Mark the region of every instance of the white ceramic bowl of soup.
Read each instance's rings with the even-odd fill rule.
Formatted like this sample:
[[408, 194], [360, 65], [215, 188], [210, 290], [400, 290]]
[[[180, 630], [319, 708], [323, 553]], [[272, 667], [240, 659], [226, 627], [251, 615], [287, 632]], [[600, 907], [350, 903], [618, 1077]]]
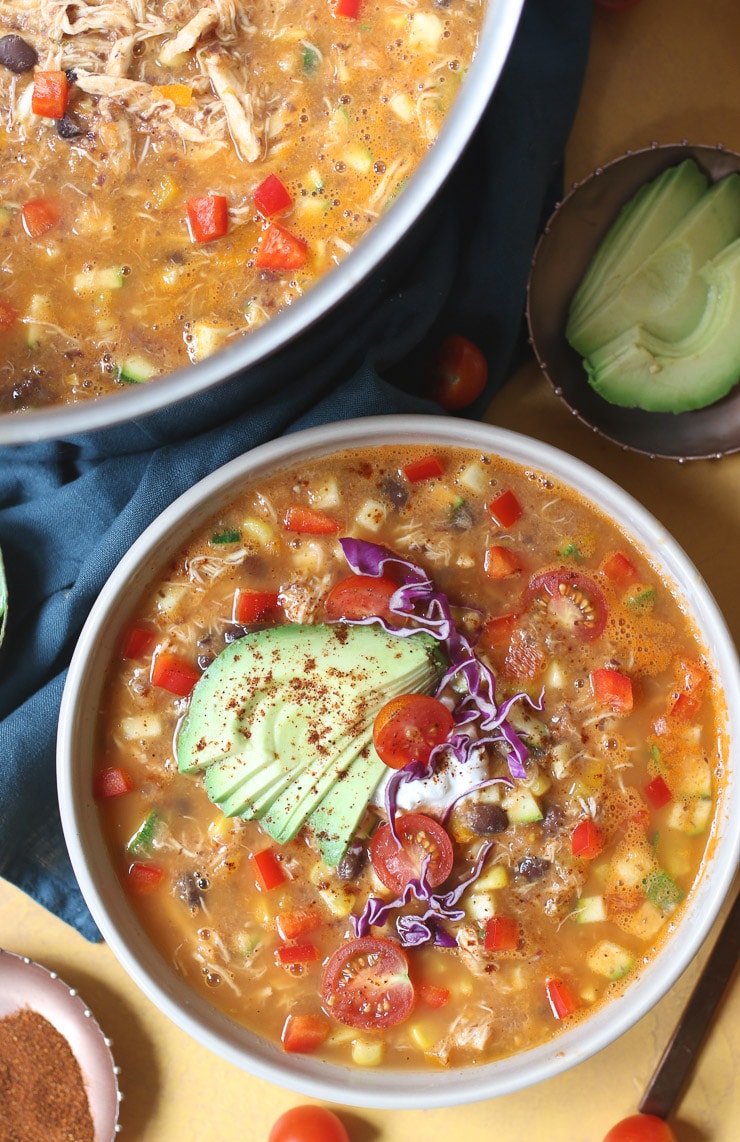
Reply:
[[[62, 703], [58, 741], [58, 780], [62, 822], [75, 873], [93, 916], [116, 957], [153, 1004], [201, 1044], [240, 1067], [260, 1077], [306, 1095], [349, 1105], [405, 1108], [446, 1106], [492, 1098], [543, 1081], [594, 1055], [629, 1029], [661, 999], [695, 956], [713, 924], [734, 879], [740, 850], [738, 753], [740, 738], [740, 672], [736, 651], [712, 595], [688, 557], [654, 517], [613, 482], [580, 461], [545, 444], [507, 430], [459, 419], [408, 416], [368, 418], [311, 429], [265, 444], [216, 471], [174, 502], [135, 542], [105, 586], [91, 612], [72, 659]], [[337, 1065], [302, 1054], [291, 1054], [231, 1021], [191, 988], [155, 947], [132, 910], [111, 863], [92, 792], [96, 720], [105, 668], [118, 649], [133, 603], [191, 533], [235, 497], [246, 480], [344, 449], [371, 449], [387, 443], [461, 447], [500, 457], [564, 483], [606, 515], [644, 552], [664, 583], [670, 584], [723, 688], [725, 705], [720, 723], [724, 774], [707, 851], [697, 883], [682, 906], [679, 937], [672, 933], [619, 997], [541, 1045], [512, 1056], [477, 1066], [421, 1069], [392, 1069]]]

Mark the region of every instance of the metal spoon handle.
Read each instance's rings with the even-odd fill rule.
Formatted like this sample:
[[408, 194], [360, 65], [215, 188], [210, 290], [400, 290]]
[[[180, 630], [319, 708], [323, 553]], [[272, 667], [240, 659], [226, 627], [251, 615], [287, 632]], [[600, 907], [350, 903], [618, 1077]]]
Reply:
[[740, 895], [738, 895], [721, 929], [716, 941], [669, 1042], [649, 1082], [639, 1106], [640, 1112], [657, 1116], [664, 1119], [668, 1117], [676, 1103], [705, 1036], [717, 1006], [738, 962], [738, 946], [740, 942]]

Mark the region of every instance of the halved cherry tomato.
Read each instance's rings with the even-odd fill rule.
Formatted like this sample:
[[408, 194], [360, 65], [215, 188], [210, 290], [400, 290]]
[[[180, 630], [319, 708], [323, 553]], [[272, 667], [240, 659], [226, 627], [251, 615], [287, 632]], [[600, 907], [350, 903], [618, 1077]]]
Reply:
[[164, 879], [164, 871], [160, 867], [142, 862], [133, 862], [128, 869], [128, 886], [134, 892], [141, 895], [154, 893]]
[[387, 576], [375, 576], [356, 574], [341, 580], [330, 590], [325, 602], [327, 616], [332, 620], [343, 619], [355, 620], [374, 616], [388, 618], [391, 614], [389, 603], [399, 584]]
[[589, 818], [578, 822], [571, 834], [571, 851], [573, 855], [580, 856], [586, 859], [593, 859], [603, 850], [603, 835], [601, 829]]
[[225, 196], [217, 194], [210, 194], [189, 200], [186, 205], [188, 220], [192, 241], [201, 244], [210, 242], [225, 235], [228, 230], [228, 203]]
[[618, 671], [607, 668], [598, 668], [590, 674], [591, 687], [594, 697], [599, 704], [608, 708], [617, 713], [629, 713], [633, 708], [633, 696], [632, 683], [629, 677]]
[[592, 641], [601, 635], [606, 624], [608, 610], [606, 601], [602, 591], [593, 580], [571, 569], [560, 569], [534, 575], [524, 594], [524, 602], [527, 607], [540, 609], [571, 631], [582, 641]]
[[277, 592], [273, 592], [238, 589], [235, 596], [233, 609], [234, 621], [242, 625], [256, 622], [262, 619], [271, 617], [278, 606], [279, 597]]
[[521, 504], [513, 492], [509, 488], [493, 499], [487, 506], [487, 510], [493, 519], [500, 527], [509, 528], [522, 517], [523, 510]]
[[269, 227], [255, 257], [255, 264], [258, 268], [282, 271], [301, 268], [306, 262], [308, 251], [307, 243], [301, 238], [295, 235], [277, 223], [273, 223]]
[[556, 978], [550, 978], [546, 984], [546, 995], [555, 1019], [561, 1020], [574, 1013], [578, 1009], [579, 1004], [569, 985], [563, 980]]
[[61, 211], [57, 202], [52, 199], [43, 197], [27, 201], [22, 208], [22, 224], [27, 235], [32, 238], [38, 238], [55, 227], [61, 220]]
[[268, 1142], [350, 1142], [349, 1135], [339, 1119], [332, 1111], [317, 1105], [301, 1105], [290, 1109], [280, 1116], [274, 1124], [269, 1135]]
[[392, 769], [401, 769], [412, 761], [426, 763], [433, 749], [448, 738], [454, 726], [453, 716], [444, 704], [431, 696], [418, 694], [404, 694], [396, 697], [383, 706], [376, 717], [373, 730], [373, 744], [381, 760]]
[[128, 793], [133, 789], [133, 782], [127, 772], [122, 767], [108, 767], [97, 772], [94, 778], [93, 789], [94, 796], [99, 799], [103, 799]]
[[334, 952], [325, 967], [322, 979], [322, 994], [325, 1010], [340, 1022], [361, 1029], [371, 1029], [389, 1027], [401, 1023], [411, 1011], [414, 1001], [414, 989], [409, 976], [407, 959], [402, 949], [387, 939], [371, 937], [362, 937], [348, 941]]
[[254, 190], [253, 199], [258, 211], [266, 218], [288, 210], [293, 204], [292, 197], [283, 183], [275, 174], [271, 174]]
[[444, 468], [439, 458], [434, 453], [411, 462], [403, 467], [404, 474], [409, 481], [413, 483], [432, 478], [437, 477], [443, 474]]
[[338, 532], [341, 527], [340, 523], [324, 513], [311, 508], [300, 506], [291, 506], [287, 510], [283, 523], [284, 528], [289, 531], [312, 534], [329, 534]]
[[485, 949], [491, 951], [503, 951], [516, 950], [519, 943], [519, 925], [516, 919], [512, 916], [497, 914], [490, 917], [486, 923], [484, 942]]
[[254, 854], [252, 858], [252, 866], [257, 876], [260, 887], [265, 891], [270, 891], [285, 882], [286, 876], [281, 864], [272, 848], [266, 848]]
[[168, 651], [160, 651], [152, 661], [151, 674], [151, 681], [152, 685], [166, 690], [178, 696], [184, 697], [190, 694], [201, 675], [197, 667], [191, 663]]
[[677, 1142], [675, 1134], [664, 1120], [656, 1116], [644, 1114], [636, 1114], [621, 1121], [608, 1132], [602, 1142]]
[[499, 545], [493, 545], [486, 550], [484, 560], [484, 569], [489, 577], [496, 580], [501, 580], [519, 573], [522, 569], [522, 563], [518, 555], [509, 548]]
[[454, 334], [445, 339], [439, 347], [434, 359], [432, 373], [433, 385], [432, 396], [446, 411], [454, 411], [466, 407], [479, 397], [485, 387], [488, 375], [488, 365], [485, 356], [474, 343], [462, 335]]
[[[308, 1014], [289, 1014], [286, 1020], [281, 1033], [281, 1039], [284, 1051], [291, 1053], [312, 1053], [324, 1042], [330, 1032], [331, 1026], [324, 1017]], [[273, 1133], [269, 1135], [272, 1140]]]
[[63, 118], [66, 110], [69, 94], [69, 80], [65, 71], [37, 71], [34, 76], [34, 81], [32, 95], [32, 112], [36, 115], [57, 120]]
[[423, 864], [427, 860], [426, 877], [431, 887], [437, 887], [445, 881], [452, 870], [454, 858], [453, 845], [444, 827], [437, 821], [422, 813], [410, 813], [396, 817], [395, 824], [400, 844], [396, 840], [388, 823], [383, 823], [374, 833], [371, 846], [371, 859], [373, 870], [383, 884], [397, 895], [401, 895], [409, 880], [419, 878]]
[[672, 793], [662, 776], [658, 775], [644, 786], [644, 792], [653, 807], [657, 809], [662, 807], [672, 800]]

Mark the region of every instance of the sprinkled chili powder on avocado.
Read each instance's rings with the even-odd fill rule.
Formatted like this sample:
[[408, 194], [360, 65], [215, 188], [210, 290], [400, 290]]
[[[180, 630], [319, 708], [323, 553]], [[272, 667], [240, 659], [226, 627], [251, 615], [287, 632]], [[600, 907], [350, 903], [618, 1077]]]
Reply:
[[81, 1068], [67, 1040], [46, 1018], [29, 1008], [24, 1008], [0, 1019], [0, 1142], [94, 1142], [95, 1132]]

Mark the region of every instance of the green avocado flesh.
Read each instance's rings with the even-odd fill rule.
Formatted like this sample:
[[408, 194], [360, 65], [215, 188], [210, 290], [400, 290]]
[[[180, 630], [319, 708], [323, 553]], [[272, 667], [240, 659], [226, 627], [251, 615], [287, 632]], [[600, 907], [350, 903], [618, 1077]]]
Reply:
[[177, 761], [181, 773], [203, 771], [207, 795], [226, 815], [257, 819], [278, 844], [288, 842], [306, 825], [311, 829], [325, 864], [336, 865], [344, 853], [386, 768], [372, 746], [372, 728], [377, 713], [390, 698], [409, 692], [428, 693], [435, 689], [444, 664], [437, 642], [423, 631], [404, 637], [388, 634], [375, 624], [353, 626], [288, 624], [253, 632], [227, 646], [209, 666], [196, 685], [177, 739]]
[[[740, 379], [739, 293], [740, 289], [740, 174], [731, 174], [710, 187], [692, 159], [686, 161], [643, 188], [615, 223], [580, 286], [570, 310], [566, 332], [570, 344], [581, 354], [589, 382], [597, 393], [612, 404], [655, 412], [681, 412], [704, 407], [722, 398]], [[650, 215], [660, 213], [661, 227], [650, 226]], [[655, 239], [668, 218], [671, 226], [656, 243]]]

